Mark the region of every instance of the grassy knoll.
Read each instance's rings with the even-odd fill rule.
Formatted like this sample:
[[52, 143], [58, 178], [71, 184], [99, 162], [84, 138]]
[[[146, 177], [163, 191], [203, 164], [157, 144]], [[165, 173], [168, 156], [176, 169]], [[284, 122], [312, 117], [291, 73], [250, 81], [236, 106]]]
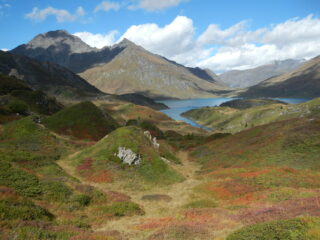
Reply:
[[110, 116], [106, 113], [102, 113], [100, 109], [90, 102], [83, 102], [74, 105], [70, 107], [64, 109], [49, 117], [44, 120], [44, 124], [50, 129], [60, 134], [70, 135], [79, 139], [83, 139], [94, 140], [96, 141], [100, 139], [110, 132], [117, 128], [118, 126], [117, 122]]
[[[92, 181], [99, 181], [100, 178], [102, 182], [121, 181], [130, 182], [134, 183], [138, 186], [145, 182], [156, 184], [167, 184], [181, 181], [183, 178], [176, 172], [167, 165], [160, 157], [166, 157], [170, 161], [177, 162], [177, 158], [173, 155], [168, 148], [162, 147], [156, 149], [140, 128], [133, 126], [120, 128], [111, 133], [93, 146], [87, 148], [73, 157], [69, 159], [70, 163], [75, 166], [79, 174]], [[131, 150], [135, 153], [140, 155], [142, 160], [140, 165], [131, 166], [122, 163], [120, 159], [116, 156], [119, 147], [124, 147]]]

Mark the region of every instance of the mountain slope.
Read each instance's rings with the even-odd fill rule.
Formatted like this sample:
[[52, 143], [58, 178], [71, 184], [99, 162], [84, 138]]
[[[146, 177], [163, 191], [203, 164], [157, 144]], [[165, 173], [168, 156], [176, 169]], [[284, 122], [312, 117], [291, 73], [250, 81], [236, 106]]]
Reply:
[[[136, 45], [128, 40], [123, 40], [118, 46], [125, 49], [121, 53], [116, 56], [113, 60], [106, 64], [89, 69], [79, 75], [101, 90], [113, 94], [140, 93], [153, 98], [160, 97], [188, 98], [203, 97], [213, 97], [217, 93], [221, 92], [227, 88], [220, 85], [204, 71], [200, 69], [195, 69], [185, 68], [184, 66], [177, 64], [162, 57], [151, 53]], [[196, 76], [193, 72], [196, 72]], [[198, 77], [202, 75], [202, 78]]]
[[297, 69], [288, 73], [283, 74], [279, 76], [268, 79], [255, 86], [249, 88], [244, 92], [239, 95], [245, 97], [282, 97], [305, 98], [314, 98], [320, 96], [320, 56], [319, 56], [312, 59], [301, 66]]
[[84, 77], [87, 81], [93, 84], [102, 91], [113, 94], [141, 93], [146, 96], [157, 97], [187, 98], [198, 97], [211, 97], [218, 93], [223, 93], [227, 88], [220, 83], [216, 82], [213, 75], [199, 68], [188, 68], [167, 59], [158, 55], [153, 54], [138, 46], [126, 39], [119, 43], [113, 46], [100, 49], [92, 48], [83, 42], [81, 39], [70, 34], [65, 31], [60, 30], [38, 35], [30, 42], [13, 49], [11, 52], [16, 54], [28, 56], [41, 61], [47, 61], [56, 63], [68, 68]]
[[41, 90], [49, 94], [56, 96], [66, 97], [93, 96], [101, 95], [102, 93], [83, 79], [69, 70], [56, 64], [47, 62], [40, 62], [28, 57], [15, 55], [9, 52], [0, 51], [0, 72], [6, 75], [13, 76], [24, 81], [34, 89]]
[[[289, 105], [279, 102], [266, 102], [265, 105], [256, 106], [249, 108], [243, 109], [227, 107], [207, 107], [190, 110], [182, 114], [182, 115], [191, 119], [198, 123], [216, 130], [233, 133], [256, 126], [272, 122], [306, 116], [312, 115], [313, 116], [319, 116], [320, 112], [320, 97], [311, 101], [299, 104], [289, 104]], [[243, 105], [248, 100], [238, 100], [244, 102]], [[261, 100], [255, 100], [255, 102], [260, 101], [261, 103]]]
[[289, 59], [281, 61], [275, 61], [269, 64], [260, 66], [252, 69], [244, 70], [234, 70], [223, 73], [219, 76], [220, 81], [228, 86], [236, 88], [240, 88], [249, 87], [257, 84], [264, 80], [293, 70], [300, 66], [304, 61], [302, 60]]

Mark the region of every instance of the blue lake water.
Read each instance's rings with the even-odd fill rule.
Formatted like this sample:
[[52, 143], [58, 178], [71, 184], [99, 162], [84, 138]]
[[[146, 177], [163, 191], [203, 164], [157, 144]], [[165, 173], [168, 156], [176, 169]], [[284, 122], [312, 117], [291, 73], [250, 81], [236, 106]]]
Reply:
[[[181, 113], [182, 113], [189, 110], [203, 107], [208, 106], [218, 106], [223, 103], [237, 98], [208, 98], [206, 99], [197, 99], [175, 100], [163, 100], [157, 101], [165, 104], [170, 108], [168, 109], [162, 110], [160, 111], [164, 113], [173, 119], [183, 121], [195, 127], [201, 128], [207, 130], [212, 130], [204, 126], [198, 124], [193, 121], [182, 116], [181, 117]], [[296, 104], [308, 101], [309, 99], [286, 98], [273, 98], [290, 104]]]

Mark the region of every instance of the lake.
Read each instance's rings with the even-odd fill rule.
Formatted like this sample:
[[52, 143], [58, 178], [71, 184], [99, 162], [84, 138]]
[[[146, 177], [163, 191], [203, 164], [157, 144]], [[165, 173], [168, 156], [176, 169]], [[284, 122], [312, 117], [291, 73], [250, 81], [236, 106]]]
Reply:
[[[208, 98], [206, 99], [196, 99], [174, 100], [161, 100], [157, 101], [166, 104], [169, 108], [170, 109], [161, 110], [161, 111], [173, 119], [183, 121], [195, 127], [201, 128], [207, 130], [212, 130], [195, 122], [180, 115], [182, 113], [189, 110], [203, 107], [208, 106], [218, 106], [223, 103], [237, 98]], [[290, 104], [296, 104], [304, 102], [311, 100], [309, 99], [287, 98], [273, 98]]]

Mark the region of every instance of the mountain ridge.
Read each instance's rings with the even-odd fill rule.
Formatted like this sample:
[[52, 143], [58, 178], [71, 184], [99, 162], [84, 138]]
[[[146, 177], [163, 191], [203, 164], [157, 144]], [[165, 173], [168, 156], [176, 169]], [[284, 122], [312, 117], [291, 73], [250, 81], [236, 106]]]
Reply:
[[244, 97], [282, 97], [305, 98], [315, 98], [320, 96], [320, 55], [310, 60], [305, 63], [298, 68], [290, 72], [274, 77], [268, 79], [264, 81], [257, 85], [251, 87], [247, 89], [243, 92], [238, 95]]
[[293, 70], [300, 66], [305, 62], [303, 59], [288, 59], [280, 61], [275, 60], [267, 64], [263, 65], [253, 68], [245, 70], [233, 70], [220, 74], [218, 77], [220, 81], [230, 87], [237, 88], [243, 88], [252, 86], [258, 84], [263, 81], [269, 78], [274, 77]]
[[[61, 30], [58, 30], [38, 35], [27, 44], [21, 45], [11, 51], [12, 53], [20, 55], [25, 55], [41, 61], [47, 61], [59, 64], [79, 74], [102, 91], [112, 94], [124, 94], [140, 92], [149, 97], [189, 98], [196, 97], [214, 97], [218, 93], [228, 91], [226, 87], [219, 83], [209, 74], [204, 69], [187, 67], [148, 51], [127, 39], [123, 39], [121, 42], [109, 47], [105, 47], [101, 49], [93, 48], [86, 44], [79, 38]], [[96, 76], [92, 77], [94, 71], [100, 71], [101, 66], [106, 66], [106, 65], [112, 66], [112, 70], [100, 72], [100, 83], [97, 83]], [[129, 69], [131, 63], [136, 64], [134, 69]], [[151, 82], [160, 82], [159, 87]], [[81, 50], [74, 50], [73, 44]], [[113, 74], [112, 79], [107, 78], [109, 74]], [[175, 86], [173, 90], [167, 85]], [[125, 88], [121, 92], [119, 88]], [[90, 74], [86, 73], [90, 70]], [[135, 76], [134, 81], [131, 80]]]

